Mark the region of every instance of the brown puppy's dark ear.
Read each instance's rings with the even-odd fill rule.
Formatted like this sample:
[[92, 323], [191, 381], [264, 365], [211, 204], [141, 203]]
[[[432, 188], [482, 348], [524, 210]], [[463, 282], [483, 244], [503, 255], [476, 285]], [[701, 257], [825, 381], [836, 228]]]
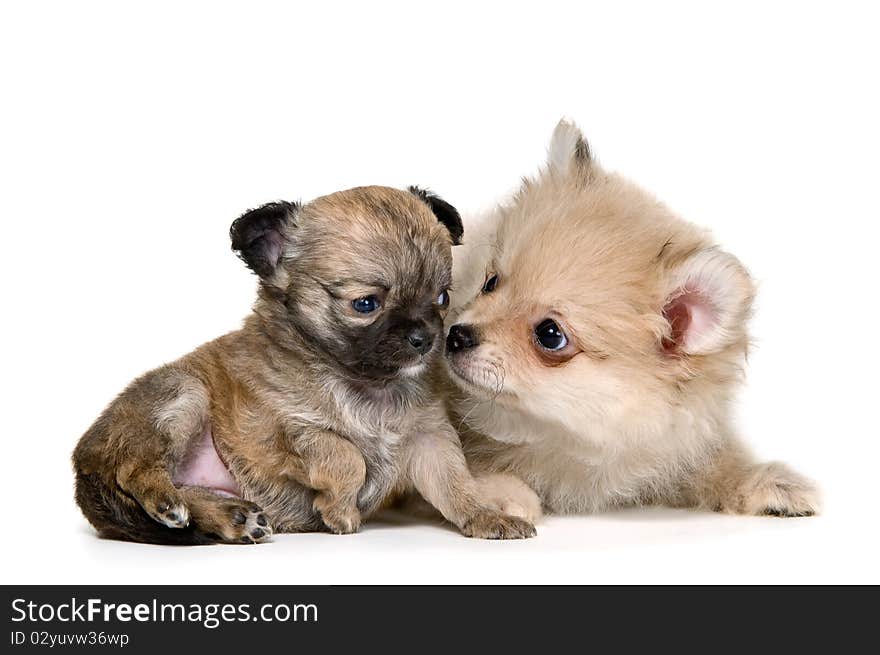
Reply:
[[230, 228], [231, 247], [250, 269], [263, 279], [267, 279], [273, 276], [280, 260], [286, 238], [285, 230], [292, 225], [299, 207], [297, 203], [281, 202], [269, 203], [248, 211], [234, 221]]
[[453, 245], [460, 245], [463, 234], [463, 225], [459, 212], [450, 204], [438, 196], [427, 190], [422, 189], [416, 186], [411, 186], [407, 189], [419, 198], [429, 206], [439, 221], [446, 226], [452, 238]]

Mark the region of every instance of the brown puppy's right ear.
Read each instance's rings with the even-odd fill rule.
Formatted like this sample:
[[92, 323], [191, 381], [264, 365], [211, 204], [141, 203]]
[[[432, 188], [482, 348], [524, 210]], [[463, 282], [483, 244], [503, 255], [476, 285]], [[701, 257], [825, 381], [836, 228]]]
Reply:
[[453, 245], [460, 245], [464, 231], [461, 217], [456, 208], [432, 192], [414, 185], [408, 187], [408, 191], [413, 194], [426, 203], [437, 218], [439, 222], [445, 226], [449, 232]]
[[299, 204], [280, 201], [266, 204], [256, 209], [249, 210], [233, 222], [230, 228], [231, 249], [247, 264], [249, 268], [266, 281], [273, 276], [280, 261], [286, 239], [285, 235], [288, 228], [292, 226], [299, 208]]

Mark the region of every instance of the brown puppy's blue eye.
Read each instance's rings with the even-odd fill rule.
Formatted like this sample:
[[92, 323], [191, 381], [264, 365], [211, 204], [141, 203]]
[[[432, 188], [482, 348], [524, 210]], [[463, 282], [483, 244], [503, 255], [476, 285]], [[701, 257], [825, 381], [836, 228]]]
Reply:
[[380, 305], [379, 299], [375, 295], [371, 295], [355, 299], [352, 302], [352, 306], [355, 311], [366, 314], [376, 311]]
[[450, 300], [450, 296], [448, 290], [443, 290], [439, 295], [436, 300], [436, 304], [441, 307], [446, 308], [449, 304]]
[[490, 293], [495, 290], [498, 282], [498, 275], [493, 273], [486, 280], [482, 288], [482, 293]]
[[544, 319], [535, 329], [535, 336], [539, 344], [544, 348], [551, 351], [555, 351], [560, 350], [568, 344], [568, 339], [556, 322], [551, 319]]

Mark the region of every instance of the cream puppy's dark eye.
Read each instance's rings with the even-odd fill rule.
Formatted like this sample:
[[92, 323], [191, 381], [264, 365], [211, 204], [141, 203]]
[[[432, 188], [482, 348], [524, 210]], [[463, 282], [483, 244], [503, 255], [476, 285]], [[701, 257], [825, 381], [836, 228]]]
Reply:
[[450, 300], [450, 295], [448, 290], [443, 290], [436, 299], [435, 303], [442, 308], [448, 307]]
[[482, 293], [490, 293], [495, 290], [498, 283], [498, 274], [492, 273], [486, 279], [482, 288]]
[[366, 314], [374, 312], [379, 308], [380, 304], [379, 298], [374, 295], [370, 295], [355, 299], [352, 302], [352, 307], [356, 312]]
[[568, 338], [556, 322], [551, 319], [544, 319], [534, 330], [535, 336], [540, 346], [550, 351], [557, 351], [563, 349], [568, 343]]

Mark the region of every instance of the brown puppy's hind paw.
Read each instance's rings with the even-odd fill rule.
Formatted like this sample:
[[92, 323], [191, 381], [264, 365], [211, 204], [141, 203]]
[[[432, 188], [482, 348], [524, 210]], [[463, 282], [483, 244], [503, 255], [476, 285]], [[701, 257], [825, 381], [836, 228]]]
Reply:
[[269, 539], [273, 533], [273, 529], [267, 516], [259, 506], [254, 503], [238, 498], [227, 498], [205, 493], [194, 492], [189, 500], [192, 511], [192, 519], [197, 529], [214, 540], [226, 543], [245, 544], [262, 543]]
[[523, 519], [489, 510], [478, 513], [466, 521], [460, 530], [465, 536], [483, 539], [497, 539], [501, 540], [530, 538], [536, 536], [536, 530], [533, 524]]
[[237, 535], [239, 543], [260, 543], [269, 539], [274, 532], [270, 525], [268, 519], [259, 506], [245, 501], [238, 501], [242, 505], [231, 510], [231, 521], [233, 525], [232, 531], [233, 536]]

